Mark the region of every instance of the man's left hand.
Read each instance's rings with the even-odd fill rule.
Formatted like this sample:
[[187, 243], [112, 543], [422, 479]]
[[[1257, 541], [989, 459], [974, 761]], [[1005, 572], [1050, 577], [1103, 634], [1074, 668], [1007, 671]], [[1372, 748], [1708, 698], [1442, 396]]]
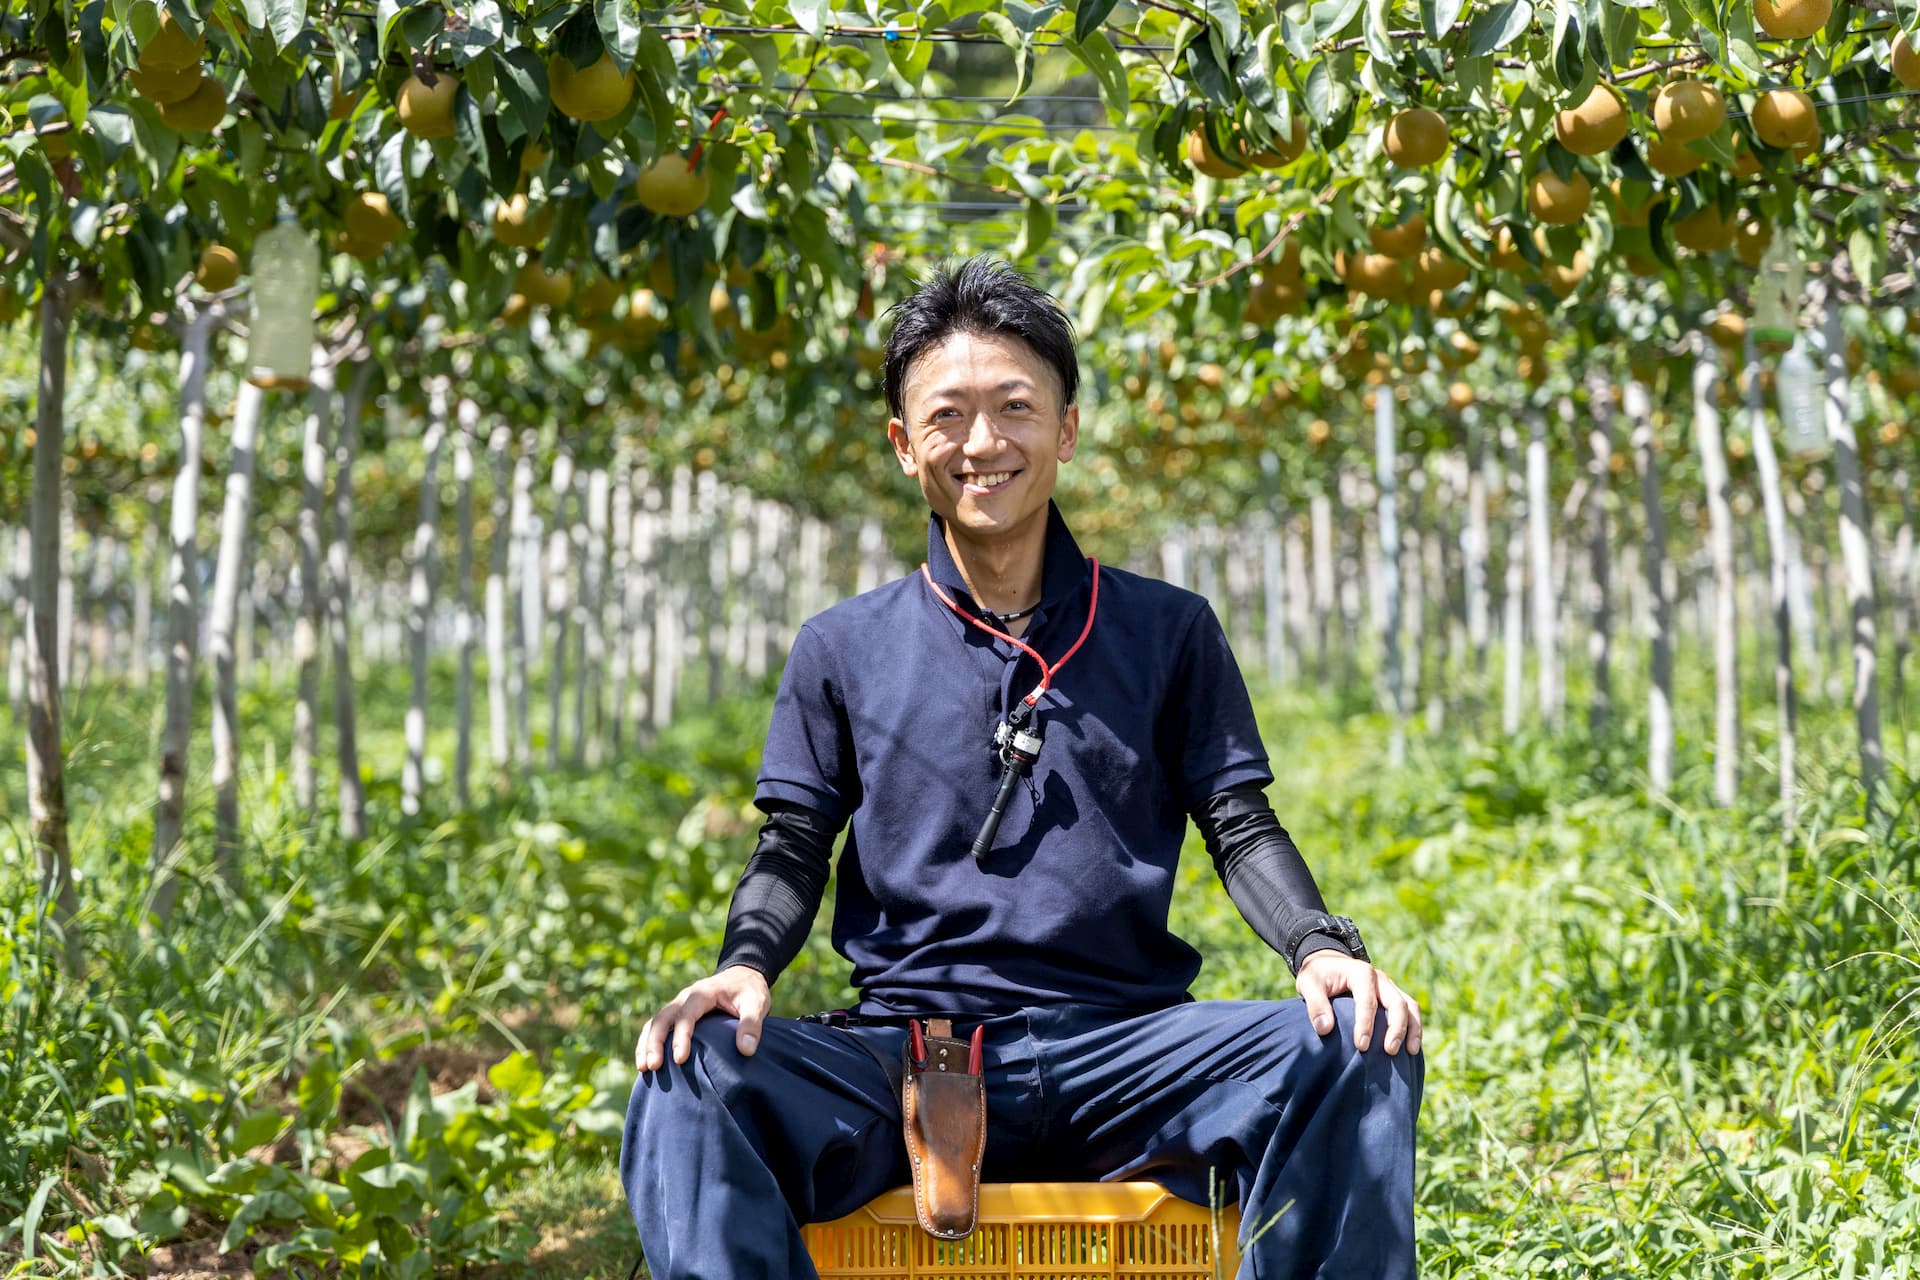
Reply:
[[1356, 959], [1332, 948], [1310, 953], [1296, 976], [1296, 987], [1305, 1001], [1314, 1029], [1325, 1036], [1336, 1026], [1329, 999], [1338, 994], [1352, 994], [1355, 1004], [1355, 1048], [1363, 1052], [1369, 1047], [1378, 1011], [1384, 1009], [1388, 1017], [1384, 1047], [1389, 1056], [1397, 1053], [1403, 1043], [1413, 1055], [1421, 1052], [1422, 1028], [1419, 1006], [1385, 974], [1364, 960]]

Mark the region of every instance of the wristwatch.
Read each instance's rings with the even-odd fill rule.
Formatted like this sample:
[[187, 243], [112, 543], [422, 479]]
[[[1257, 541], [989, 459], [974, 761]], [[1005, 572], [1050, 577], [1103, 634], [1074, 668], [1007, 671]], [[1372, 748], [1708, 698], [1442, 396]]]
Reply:
[[1310, 934], [1320, 933], [1332, 938], [1353, 958], [1364, 960], [1369, 958], [1357, 926], [1351, 918], [1316, 912], [1305, 912], [1296, 917], [1288, 933], [1283, 954], [1292, 967], [1297, 949]]

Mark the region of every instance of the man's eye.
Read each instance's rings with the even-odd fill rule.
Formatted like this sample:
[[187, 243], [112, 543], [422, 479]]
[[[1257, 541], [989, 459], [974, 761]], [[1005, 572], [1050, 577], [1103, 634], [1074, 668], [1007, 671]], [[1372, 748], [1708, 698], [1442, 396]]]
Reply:
[[1010, 410], [1017, 410], [1024, 411], [1030, 409], [1030, 405], [1026, 402], [1022, 400], [1013, 400], [1008, 403], [1006, 407]]

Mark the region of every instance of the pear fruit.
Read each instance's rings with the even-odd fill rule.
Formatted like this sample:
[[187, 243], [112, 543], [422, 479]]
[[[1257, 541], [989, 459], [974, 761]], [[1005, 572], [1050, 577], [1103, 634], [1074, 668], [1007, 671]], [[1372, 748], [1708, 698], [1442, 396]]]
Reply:
[[1401, 168], [1420, 168], [1430, 166], [1443, 158], [1451, 144], [1445, 119], [1436, 111], [1423, 107], [1403, 110], [1395, 114], [1385, 126], [1383, 141], [1385, 152], [1392, 163]]
[[676, 153], [668, 153], [657, 158], [636, 180], [636, 194], [640, 203], [651, 211], [665, 216], [684, 218], [696, 212], [707, 201], [711, 181], [706, 173], [695, 168], [690, 161]]
[[417, 137], [425, 139], [439, 139], [452, 137], [454, 132], [453, 110], [459, 83], [451, 74], [436, 73], [430, 86], [418, 76], [411, 76], [402, 84], [396, 98], [399, 121], [403, 129]]

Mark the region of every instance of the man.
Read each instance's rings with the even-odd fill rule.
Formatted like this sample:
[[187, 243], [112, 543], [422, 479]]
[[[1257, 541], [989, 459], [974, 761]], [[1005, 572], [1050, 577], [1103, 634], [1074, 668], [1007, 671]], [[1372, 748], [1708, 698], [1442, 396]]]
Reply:
[[[1418, 1007], [1370, 962], [1350, 921], [1327, 915], [1312, 876], [1262, 796], [1272, 779], [1244, 684], [1215, 615], [1201, 596], [1085, 560], [1051, 498], [1058, 466], [1074, 457], [1079, 423], [1072, 331], [1053, 300], [1003, 265], [978, 259], [934, 276], [897, 308], [884, 366], [891, 444], [931, 507], [926, 567], [815, 616], [797, 634], [775, 704], [755, 798], [769, 816], [734, 897], [717, 973], [681, 991], [642, 1030], [620, 1168], [654, 1280], [814, 1278], [798, 1225], [832, 1219], [909, 1180], [898, 1091], [885, 1064], [899, 1062], [908, 1015], [952, 1017], [961, 1036], [983, 1027], [988, 1181], [1148, 1178], [1206, 1204], [1210, 1169], [1243, 1212], [1243, 1237], [1272, 1220], [1245, 1257], [1243, 1276], [1412, 1277], [1412, 1142], [1423, 1082]], [[1189, 815], [1196, 820], [1232, 901], [1295, 971], [1300, 999], [1196, 1002], [1186, 993], [1201, 957], [1167, 930], [1175, 870]], [[831, 1023], [769, 1017], [769, 986], [801, 948], [828, 881], [834, 836], [850, 825], [838, 866], [833, 945], [852, 962], [859, 1008]], [[1011, 719], [1043, 742], [1014, 780], [998, 830], [982, 830], [1010, 769], [996, 734]]]

